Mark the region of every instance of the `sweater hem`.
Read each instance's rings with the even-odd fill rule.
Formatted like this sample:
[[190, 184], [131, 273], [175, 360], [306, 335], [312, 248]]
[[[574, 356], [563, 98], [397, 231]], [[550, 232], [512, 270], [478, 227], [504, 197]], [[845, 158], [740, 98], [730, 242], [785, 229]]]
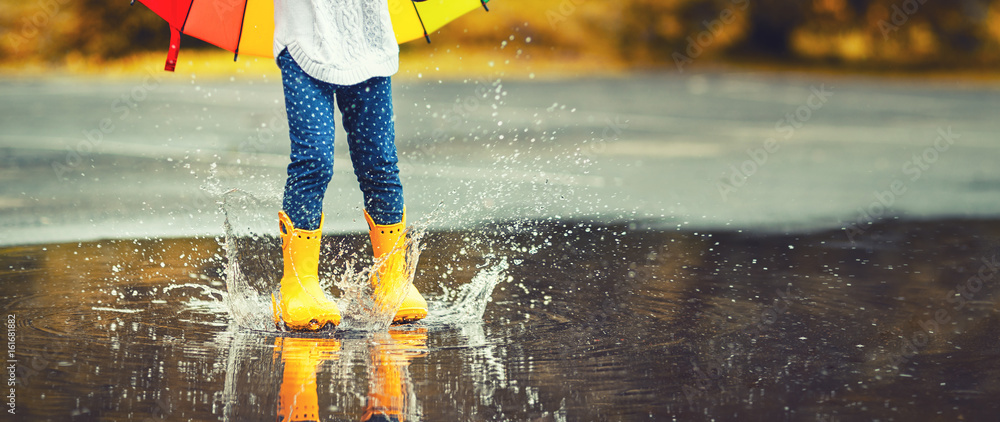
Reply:
[[347, 69], [339, 69], [312, 59], [296, 42], [284, 45], [276, 41], [274, 48], [276, 58], [286, 47], [293, 59], [302, 69], [305, 73], [312, 77], [325, 82], [338, 85], [354, 85], [375, 77], [389, 77], [398, 72], [399, 62], [398, 55], [388, 56], [380, 61], [367, 63]]

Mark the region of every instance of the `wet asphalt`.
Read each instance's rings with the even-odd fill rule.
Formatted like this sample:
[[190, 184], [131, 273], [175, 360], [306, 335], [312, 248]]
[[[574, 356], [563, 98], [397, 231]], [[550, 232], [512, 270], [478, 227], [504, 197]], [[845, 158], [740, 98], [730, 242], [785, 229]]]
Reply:
[[[308, 334], [281, 333], [272, 327], [246, 328], [229, 307], [234, 294], [259, 303], [250, 318], [269, 320], [267, 289], [234, 293], [227, 285], [234, 272], [276, 283], [280, 258], [275, 239], [246, 238], [240, 243], [249, 254], [227, 256], [215, 239], [111, 240], [0, 248], [3, 314], [13, 316], [11, 331], [16, 334], [16, 420], [106, 420], [277, 421], [292, 405], [318, 414], [318, 420], [371, 420], [372, 414], [403, 420], [704, 420], [859, 421], [882, 420], [991, 420], [1000, 409], [995, 399], [1000, 392], [1000, 315], [998, 311], [1000, 226], [996, 221], [939, 220], [879, 223], [857, 247], [844, 243], [839, 229], [805, 234], [669, 231], [575, 222], [535, 222], [480, 226], [465, 230], [427, 232], [414, 283], [430, 301], [430, 316], [420, 323], [371, 332], [343, 331]], [[345, 259], [368, 246], [363, 233], [325, 236], [327, 251], [320, 268], [324, 278], [344, 273]], [[482, 289], [492, 299], [472, 318], [459, 318], [464, 288]]]
[[[398, 80], [394, 86], [397, 141], [406, 201], [412, 219], [437, 211], [447, 216], [432, 223], [443, 229], [518, 218], [629, 221], [662, 228], [735, 228], [776, 231], [842, 228], [850, 238], [864, 235], [871, 220], [994, 217], [1000, 208], [1000, 166], [996, 166], [1000, 122], [994, 117], [1000, 94], [997, 83], [822, 75], [723, 72], [693, 75], [672, 74], [555, 81], [507, 81], [483, 78], [462, 81]], [[0, 80], [0, 245], [108, 238], [167, 237], [222, 234], [222, 218], [217, 202], [229, 188], [243, 189], [278, 206], [289, 149], [279, 80], [201, 81], [191, 75], [152, 72], [142, 78], [116, 82], [82, 79]], [[338, 135], [336, 173], [325, 202], [328, 230], [345, 233], [363, 230], [358, 193], [341, 131]]]
[[[305, 336], [241, 327], [229, 306], [226, 279], [236, 268], [274, 285], [277, 251], [270, 216], [277, 211], [288, 150], [279, 82], [260, 79], [204, 82], [181, 74], [115, 82], [74, 79], [0, 80], [0, 298], [16, 337], [17, 407], [29, 420], [275, 420], [292, 390], [325, 419], [356, 420], [375, 415], [420, 420], [985, 420], [997, 414], [998, 310], [996, 289], [1000, 171], [995, 164], [1000, 125], [994, 117], [1000, 89], [996, 84], [845, 76], [722, 72], [697, 75], [638, 75], [626, 78], [552, 81], [398, 81], [395, 88], [398, 145], [408, 211], [427, 236], [415, 283], [431, 300], [431, 319], [379, 333], [343, 333]], [[339, 133], [336, 174], [325, 201], [328, 255], [323, 277], [363, 262], [365, 246], [359, 196]], [[226, 209], [256, 252], [232, 259], [223, 248], [224, 197], [255, 197], [252, 208], [228, 201]], [[449, 311], [468, 285], [484, 287], [482, 318], [456, 320]], [[267, 322], [266, 286], [246, 294], [264, 304], [252, 315]]]

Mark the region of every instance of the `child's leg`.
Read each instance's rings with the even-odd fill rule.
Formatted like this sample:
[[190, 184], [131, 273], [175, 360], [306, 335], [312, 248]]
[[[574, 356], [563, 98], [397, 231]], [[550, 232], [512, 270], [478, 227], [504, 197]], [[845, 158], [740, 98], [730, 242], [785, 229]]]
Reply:
[[320, 259], [322, 220], [322, 199], [333, 172], [333, 103], [334, 87], [311, 78], [293, 61], [285, 50], [277, 59], [282, 73], [291, 140], [291, 156], [283, 203], [283, 212], [279, 212], [279, 227], [282, 240], [283, 269], [279, 290], [272, 295], [272, 309], [275, 323], [279, 328], [283, 325], [292, 330], [317, 330], [331, 324], [335, 326], [342, 320], [336, 303], [328, 299], [319, 284], [318, 269]]
[[376, 77], [356, 85], [339, 87], [337, 94], [337, 103], [343, 115], [343, 123], [348, 135], [348, 142], [355, 173], [364, 196], [365, 208], [376, 223], [382, 225], [400, 223], [403, 217], [403, 195], [399, 175], [397, 153], [395, 145], [394, 120], [390, 77]]
[[335, 86], [310, 77], [296, 64], [287, 51], [283, 51], [277, 59], [282, 75], [291, 144], [291, 162], [288, 167], [282, 207], [296, 227], [306, 230], [314, 230], [319, 227], [324, 195], [333, 174], [333, 157], [335, 127], [333, 109]]
[[355, 172], [364, 195], [366, 214], [375, 258], [382, 261], [372, 276], [374, 302], [382, 311], [393, 313], [392, 321], [397, 323], [419, 320], [427, 316], [427, 303], [420, 293], [410, 282], [412, 275], [407, 267], [404, 248], [405, 228], [402, 188], [399, 177], [398, 162], [395, 142], [390, 79], [386, 77], [377, 77], [354, 86], [338, 88], [337, 102], [342, 112]]

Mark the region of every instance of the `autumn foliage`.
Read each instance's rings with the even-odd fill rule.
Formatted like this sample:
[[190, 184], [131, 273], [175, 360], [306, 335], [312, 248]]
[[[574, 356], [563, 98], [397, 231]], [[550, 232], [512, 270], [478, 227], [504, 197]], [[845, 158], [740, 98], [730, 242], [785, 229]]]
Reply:
[[[582, 0], [492, 0], [489, 13], [475, 12], [444, 28], [435, 38], [466, 49], [498, 49], [504, 40], [517, 39], [532, 58], [554, 60], [589, 60], [613, 62], [624, 67], [684, 70], [695, 63], [731, 60], [806, 63], [843, 67], [926, 68], [984, 67], [1000, 63], [1000, 0], [632, 0], [610, 1]], [[7, 62], [41, 62], [57, 64], [71, 58], [117, 58], [139, 51], [166, 50], [169, 34], [166, 24], [142, 5], [130, 6], [126, 0], [0, 0], [0, 60]], [[186, 48], [200, 47], [186, 39]]]

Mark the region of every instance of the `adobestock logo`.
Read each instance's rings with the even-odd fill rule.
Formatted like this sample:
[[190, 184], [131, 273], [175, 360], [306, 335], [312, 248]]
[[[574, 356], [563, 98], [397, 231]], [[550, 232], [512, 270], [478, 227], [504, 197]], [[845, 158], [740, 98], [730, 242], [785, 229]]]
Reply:
[[[771, 155], [777, 152], [781, 146], [776, 137], [771, 137], [764, 140], [760, 147], [746, 149], [747, 158], [738, 165], [730, 165], [730, 171], [716, 186], [724, 202], [728, 201], [729, 195], [736, 192], [740, 188], [768, 162]], [[814, 116], [814, 112], [818, 111], [834, 96], [833, 87], [828, 88], [822, 83], [818, 88], [814, 86], [810, 87], [811, 93], [804, 103], [791, 112], [786, 113], [784, 117], [776, 121], [774, 128], [783, 140], [791, 139], [797, 130], [801, 128]]]
[[684, 73], [684, 66], [691, 64], [704, 53], [705, 49], [711, 46], [718, 38], [722, 33], [725, 25], [733, 24], [737, 17], [737, 10], [741, 12], [745, 11], [749, 8], [750, 0], [730, 0], [734, 7], [726, 7], [719, 14], [718, 18], [711, 20], [702, 21], [705, 30], [686, 38], [687, 43], [684, 53], [676, 51], [672, 53], [671, 57], [674, 61], [679, 73]]
[[[909, 188], [905, 179], [897, 178], [891, 181], [885, 190], [877, 190], [873, 191], [874, 200], [866, 206], [858, 207], [856, 221], [844, 228], [848, 240], [853, 243], [873, 225], [875, 220], [882, 218], [896, 203], [898, 199], [908, 192]], [[919, 153], [913, 153], [909, 160], [902, 164], [901, 171], [908, 179], [910, 183], [918, 181], [940, 158], [941, 154], [949, 150], [962, 135], [953, 133], [950, 125], [947, 129], [937, 128], [937, 136], [931, 146], [927, 147]]]
[[927, 0], [907, 0], [902, 3], [902, 6], [895, 4], [891, 6], [890, 21], [883, 20], [879, 20], [877, 24], [884, 37], [884, 40], [888, 41], [891, 33], [897, 32], [902, 26], [909, 22], [910, 17], [918, 12], [921, 6], [927, 2]]

